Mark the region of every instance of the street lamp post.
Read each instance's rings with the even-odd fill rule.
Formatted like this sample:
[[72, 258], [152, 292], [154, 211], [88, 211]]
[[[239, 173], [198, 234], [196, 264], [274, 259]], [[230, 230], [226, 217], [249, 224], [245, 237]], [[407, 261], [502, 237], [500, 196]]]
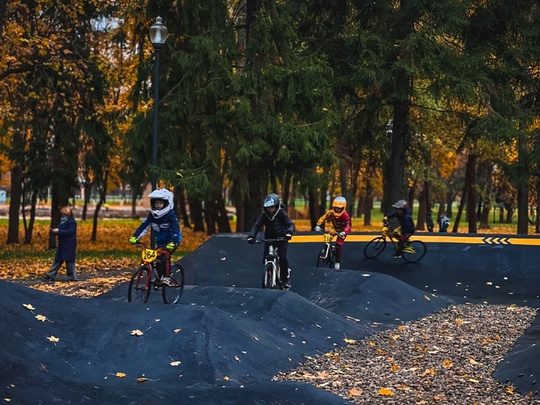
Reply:
[[[158, 158], [158, 116], [159, 94], [159, 68], [160, 54], [167, 38], [168, 32], [167, 28], [162, 22], [162, 18], [158, 16], [155, 23], [150, 28], [149, 32], [150, 40], [153, 45], [155, 53], [155, 68], [153, 85], [154, 89], [154, 97], [153, 110], [154, 114], [153, 123], [152, 163], [154, 170], [157, 166]], [[151, 175], [152, 191], [156, 190], [157, 182], [157, 173], [155, 172]]]

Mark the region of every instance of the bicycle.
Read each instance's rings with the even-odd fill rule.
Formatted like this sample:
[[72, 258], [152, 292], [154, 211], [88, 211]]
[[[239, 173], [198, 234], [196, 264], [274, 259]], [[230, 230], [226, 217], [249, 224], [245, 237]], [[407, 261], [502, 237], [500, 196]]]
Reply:
[[278, 248], [272, 243], [277, 242], [281, 242], [288, 241], [288, 238], [280, 237], [282, 238], [264, 239], [259, 239], [254, 242], [258, 244], [264, 242], [269, 243], [269, 249], [268, 253], [265, 257], [264, 267], [264, 271], [262, 279], [262, 289], [283, 289], [283, 285], [281, 277], [281, 271], [279, 263]]
[[[381, 254], [385, 250], [387, 242], [387, 237], [393, 244], [395, 249], [397, 250], [400, 227], [398, 227], [392, 231], [388, 229], [388, 223], [384, 223], [382, 231], [382, 235], [374, 238], [364, 247], [364, 256], [368, 259], [375, 258]], [[425, 243], [419, 240], [407, 240], [401, 252], [401, 256], [406, 262], [413, 263], [417, 262], [423, 258], [427, 250]]]
[[159, 274], [157, 270], [158, 250], [149, 248], [142, 242], [138, 241], [136, 244], [142, 246], [141, 263], [137, 269], [133, 273], [130, 280], [128, 290], [128, 302], [138, 302], [145, 303], [148, 301], [150, 293], [152, 289], [157, 290], [162, 289], [162, 297], [165, 304], [174, 304], [178, 302], [183, 292], [185, 279], [184, 274], [184, 269], [178, 264], [172, 265], [170, 269], [170, 276], [171, 281], [170, 285], [166, 285], [159, 283]]
[[332, 243], [333, 239], [337, 234], [326, 232], [323, 236], [324, 246], [320, 251], [317, 258], [317, 263], [316, 267], [323, 267], [334, 268], [336, 261], [336, 252], [335, 243]]

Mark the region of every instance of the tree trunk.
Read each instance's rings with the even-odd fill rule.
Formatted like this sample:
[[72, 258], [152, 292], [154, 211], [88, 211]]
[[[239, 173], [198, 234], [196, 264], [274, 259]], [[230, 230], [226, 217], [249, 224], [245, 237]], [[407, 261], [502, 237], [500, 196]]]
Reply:
[[38, 193], [35, 189], [32, 193], [30, 209], [30, 218], [28, 224], [28, 226], [25, 225], [25, 233], [24, 244], [31, 244], [32, 240], [33, 231], [33, 227], [35, 222], [36, 212], [37, 199]]
[[191, 229], [191, 225], [187, 211], [187, 205], [184, 191], [182, 190], [178, 192], [177, 193], [178, 202], [177, 205], [179, 211], [178, 213], [178, 217], [182, 219], [182, 223], [185, 228], [187, 228]]
[[467, 206], [468, 228], [468, 233], [477, 233], [476, 208], [476, 164], [477, 156], [473, 154], [469, 154], [467, 162], [466, 173], [465, 186], [467, 190]]
[[196, 198], [190, 198], [188, 197], [190, 209], [191, 218], [193, 223], [193, 232], [203, 232], [205, 231], [204, 227], [203, 212], [202, 204], [200, 200]]
[[314, 229], [318, 220], [320, 216], [318, 214], [318, 207], [316, 195], [315, 191], [311, 188], [310, 188], [308, 192], [308, 196], [309, 204], [308, 204], [310, 223], [310, 229]]
[[[16, 162], [11, 171], [11, 188], [10, 195], [9, 218], [8, 227], [7, 244], [19, 243], [19, 214], [21, 207], [21, 201], [23, 193], [23, 177], [21, 165]], [[22, 153], [24, 146], [24, 138], [17, 125], [14, 129], [12, 147], [12, 151], [15, 153]]]

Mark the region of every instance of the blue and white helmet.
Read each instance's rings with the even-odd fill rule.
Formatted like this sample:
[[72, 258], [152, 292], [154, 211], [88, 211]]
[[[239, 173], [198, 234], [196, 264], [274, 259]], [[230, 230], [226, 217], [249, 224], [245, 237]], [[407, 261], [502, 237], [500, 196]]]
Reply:
[[[276, 216], [279, 210], [279, 204], [280, 206], [279, 198], [276, 194], [272, 193], [268, 195], [267, 195], [263, 203], [263, 209], [268, 218], [273, 221], [273, 220]], [[276, 209], [273, 213], [269, 213], [267, 209], [271, 207], [275, 207]]]
[[[148, 196], [150, 198], [151, 208], [151, 212], [154, 218], [160, 218], [167, 214], [174, 206], [173, 193], [163, 187], [162, 189], [158, 189], [151, 192]], [[163, 201], [164, 205], [161, 209], [157, 209], [155, 205], [155, 201]]]

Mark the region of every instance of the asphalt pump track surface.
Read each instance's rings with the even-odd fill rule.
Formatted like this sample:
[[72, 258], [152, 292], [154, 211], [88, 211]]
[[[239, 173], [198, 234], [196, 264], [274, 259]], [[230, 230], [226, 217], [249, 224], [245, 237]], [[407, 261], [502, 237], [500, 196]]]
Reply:
[[[0, 341], [0, 398], [18, 404], [84, 403], [105, 404], [173, 403], [180, 404], [343, 404], [350, 402], [309, 384], [270, 381], [279, 372], [294, 368], [308, 356], [323, 354], [346, 344], [344, 339], [362, 339], [375, 333], [428, 315], [448, 305], [470, 302], [502, 303], [540, 307], [539, 273], [535, 255], [540, 238], [457, 236], [418, 235], [428, 245], [428, 252], [421, 262], [413, 264], [391, 258], [391, 248], [376, 259], [364, 259], [364, 246], [375, 234], [352, 234], [346, 243], [341, 270], [314, 268], [322, 242], [321, 235], [296, 234], [289, 247], [292, 289], [288, 292], [261, 289], [262, 267], [262, 245], [247, 245], [243, 234], [219, 234], [179, 261], [186, 271], [186, 288], [179, 304], [163, 305], [160, 294], [154, 293], [147, 304], [127, 303], [127, 283], [99, 297], [84, 299], [50, 294], [0, 280], [0, 321], [3, 326]], [[538, 317], [498, 367], [494, 376], [501, 382], [511, 382], [520, 393], [537, 392], [536, 382], [540, 372], [540, 351], [536, 345], [540, 332]]]

